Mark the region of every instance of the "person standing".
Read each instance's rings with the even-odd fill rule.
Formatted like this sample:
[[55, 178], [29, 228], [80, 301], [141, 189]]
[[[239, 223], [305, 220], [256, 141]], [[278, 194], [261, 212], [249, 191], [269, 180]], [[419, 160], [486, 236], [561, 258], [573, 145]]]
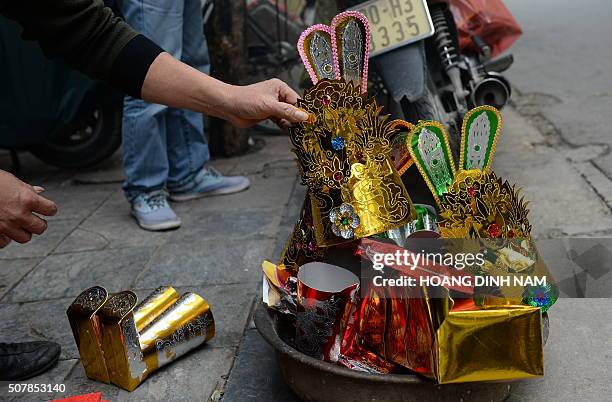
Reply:
[[[204, 136], [203, 117], [200, 113], [145, 102], [141, 99], [127, 96], [124, 101], [123, 138], [124, 167], [127, 179], [124, 185], [125, 194], [131, 205], [132, 214], [143, 229], [155, 231], [173, 229], [181, 226], [181, 220], [172, 209], [168, 202], [168, 197], [175, 202], [185, 201], [207, 196], [229, 194], [245, 190], [250, 186], [249, 179], [242, 176], [226, 177], [208, 164], [210, 153]], [[208, 50], [203, 31], [201, 0], [123, 0], [121, 6], [125, 21], [135, 29], [142, 33], [176, 58], [208, 75], [210, 66]]]
[[[229, 121], [237, 127], [248, 128], [261, 121], [271, 118], [283, 126], [307, 120], [308, 114], [294, 106], [299, 96], [283, 82], [275, 79], [246, 86], [229, 85], [200, 72], [172, 57], [149, 39], [132, 29], [113, 14], [101, 0], [56, 0], [52, 1], [24, 0], [16, 1], [0, 0], [0, 15], [17, 21], [24, 29], [22, 38], [37, 41], [48, 58], [61, 57], [70, 65], [94, 79], [101, 79], [127, 94], [153, 102], [206, 113]], [[24, 244], [30, 241], [33, 235], [41, 235], [47, 230], [47, 223], [43, 217], [57, 214], [57, 205], [40, 195], [42, 188], [26, 184], [11, 174], [0, 170], [0, 250], [14, 241]], [[61, 348], [58, 343], [47, 341], [0, 343], [0, 381], [26, 380], [51, 368], [59, 360]]]

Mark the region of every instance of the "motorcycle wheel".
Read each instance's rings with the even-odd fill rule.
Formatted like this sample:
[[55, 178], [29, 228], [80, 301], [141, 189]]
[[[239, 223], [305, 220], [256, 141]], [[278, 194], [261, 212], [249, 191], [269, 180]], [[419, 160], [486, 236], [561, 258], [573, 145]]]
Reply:
[[115, 153], [122, 143], [122, 102], [107, 102], [81, 114], [72, 122], [62, 125], [49, 135], [48, 140], [43, 144], [34, 146], [28, 150], [44, 162], [57, 167], [71, 169], [78, 169], [90, 167], [108, 158]]
[[431, 120], [443, 123], [447, 128], [452, 149], [455, 154], [458, 152], [460, 138], [459, 137], [458, 122], [454, 121], [450, 115], [446, 113], [438, 95], [437, 90], [432, 80], [428, 78], [428, 84], [425, 89], [425, 93], [423, 97], [414, 102], [409, 102], [405, 97], [400, 104], [406, 120], [415, 124], [422, 120]]
[[[445, 112], [432, 80], [428, 78], [428, 84], [426, 87], [424, 96], [413, 102], [409, 102], [405, 97], [401, 103], [401, 108], [405, 119], [411, 123], [416, 124], [420, 121], [425, 120], [431, 120], [441, 122], [447, 127], [451, 148], [455, 158], [457, 160], [459, 149], [459, 133], [457, 123]], [[411, 199], [414, 203], [435, 206], [435, 201], [426, 183], [417, 169], [413, 165], [414, 174], [405, 174], [402, 179], [410, 194]]]

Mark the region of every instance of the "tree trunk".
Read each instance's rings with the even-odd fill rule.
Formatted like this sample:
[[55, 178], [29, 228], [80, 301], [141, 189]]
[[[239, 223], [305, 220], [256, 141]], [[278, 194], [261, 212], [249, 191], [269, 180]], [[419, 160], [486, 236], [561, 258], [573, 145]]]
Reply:
[[[218, 79], [231, 84], [244, 84], [244, 80], [247, 76], [247, 50], [245, 33], [246, 29], [246, 0], [215, 0], [210, 22], [207, 26], [206, 32], [211, 60], [211, 75]], [[248, 149], [248, 130], [236, 128], [224, 120], [211, 118], [209, 133], [210, 150], [213, 154], [229, 156], [236, 155], [243, 153]]]

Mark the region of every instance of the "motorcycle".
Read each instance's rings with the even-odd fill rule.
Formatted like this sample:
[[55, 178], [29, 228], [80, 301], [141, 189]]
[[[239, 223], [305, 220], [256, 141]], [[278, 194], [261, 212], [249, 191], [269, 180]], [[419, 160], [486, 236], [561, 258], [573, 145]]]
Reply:
[[477, 35], [471, 36], [476, 52], [467, 50], [459, 46], [459, 34], [451, 8], [453, 0], [386, 0], [352, 1], [348, 0], [342, 6], [365, 13], [372, 26], [372, 59], [384, 87], [379, 87], [400, 105], [405, 118], [414, 121], [432, 119], [444, 121], [451, 130], [456, 129], [458, 123], [469, 109], [482, 105], [490, 105], [502, 109], [508, 102], [511, 95], [510, 82], [501, 74], [513, 64], [513, 56], [509, 54], [492, 60], [491, 47]]
[[[495, 58], [492, 46], [477, 35], [468, 35], [469, 44], [460, 46], [460, 34], [452, 11], [454, 0], [394, 0], [344, 1], [338, 0], [338, 9], [349, 9], [362, 12], [369, 19], [372, 34], [371, 61], [375, 68], [373, 72], [374, 92], [391, 113], [415, 123], [421, 120], [437, 120], [447, 125], [454, 153], [458, 153], [458, 139], [462, 119], [469, 109], [483, 105], [490, 105], [502, 110], [511, 97], [511, 87], [507, 79], [501, 74], [513, 65], [513, 56], [509, 54]], [[433, 202], [420, 175], [411, 175], [405, 185], [414, 190], [410, 193], [415, 202], [426, 203]]]
[[[437, 120], [445, 123], [452, 137], [456, 137], [462, 118], [469, 109], [486, 104], [502, 109], [509, 101], [512, 87], [502, 73], [512, 65], [514, 57], [510, 54], [495, 58], [495, 54], [500, 52], [479, 35], [459, 32], [456, 22], [458, 15], [459, 6], [475, 1], [485, 4], [483, 0], [337, 0], [337, 10], [351, 9], [362, 12], [370, 21], [372, 36], [371, 63], [374, 67], [370, 75], [374, 84], [373, 91], [391, 113], [413, 122], [421, 120]], [[301, 21], [287, 12], [285, 1], [263, 0], [247, 0], [248, 20], [249, 64], [252, 68], [251, 74], [258, 72], [265, 77], [278, 75], [281, 71], [289, 71], [300, 61], [294, 45], [301, 31], [314, 21]], [[312, 0], [305, 2], [302, 16], [314, 12], [315, 5], [324, 3]], [[501, 29], [494, 39], [508, 33]], [[266, 30], [262, 27], [275, 27]]]

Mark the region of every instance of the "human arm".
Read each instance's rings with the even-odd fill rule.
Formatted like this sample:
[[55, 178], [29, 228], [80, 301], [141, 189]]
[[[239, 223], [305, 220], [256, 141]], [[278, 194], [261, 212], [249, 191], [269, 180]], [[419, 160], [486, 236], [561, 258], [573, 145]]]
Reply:
[[285, 83], [277, 79], [269, 80], [246, 86], [235, 86], [224, 83], [178, 61], [166, 53], [161, 53], [152, 64], [146, 76], [142, 90], [142, 98], [150, 102], [164, 104], [179, 108], [183, 108], [202, 112], [209, 115], [225, 119], [239, 127], [249, 127], [262, 120], [271, 118], [277, 121], [285, 120], [292, 123], [303, 121], [308, 118], [308, 114], [293, 106], [298, 101], [298, 95]]
[[285, 84], [275, 80], [244, 87], [225, 84], [196, 70], [173, 58], [152, 42], [136, 32], [112, 13], [101, 0], [22, 0], [18, 1], [0, 0], [0, 13], [19, 22], [24, 29], [23, 38], [31, 40], [37, 40], [47, 57], [62, 57], [71, 65], [93, 78], [104, 80], [133, 97], [142, 97], [148, 101], [189, 109], [224, 118], [241, 127], [247, 127], [267, 118], [296, 122], [305, 120], [308, 116], [291, 105], [297, 101], [297, 94]]

